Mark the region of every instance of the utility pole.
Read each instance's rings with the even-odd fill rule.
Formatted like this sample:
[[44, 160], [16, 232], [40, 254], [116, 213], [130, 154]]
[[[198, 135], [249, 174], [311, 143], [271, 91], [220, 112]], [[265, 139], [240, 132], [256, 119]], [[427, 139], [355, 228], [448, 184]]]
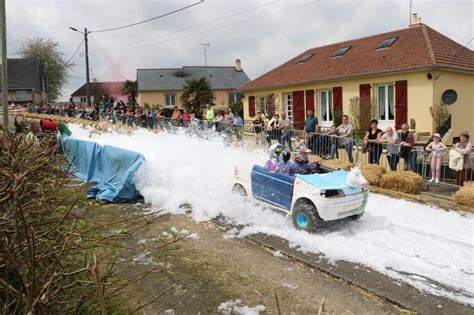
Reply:
[[1, 41], [2, 49], [1, 48], [2, 56], [2, 94], [3, 116], [3, 128], [5, 132], [8, 132], [8, 80], [7, 57], [7, 53], [6, 18], [6, 9], [5, 0], [0, 0], [1, 27], [1, 31], [2, 43]]
[[207, 47], [210, 47], [210, 43], [199, 43], [199, 45], [202, 45], [204, 50], [204, 55], [205, 67], [207, 67]]
[[84, 35], [85, 51], [86, 72], [86, 89], [87, 103], [89, 107], [91, 106], [90, 85], [89, 64], [88, 43], [88, 35], [89, 33], [86, 27], [84, 30], [84, 32], [82, 32], [73, 27], [68, 27], [72, 30], [76, 32], [82, 33]]
[[91, 106], [90, 85], [89, 63], [88, 44], [88, 32], [86, 27], [84, 30], [85, 51], [86, 73], [86, 89], [87, 103], [90, 108]]

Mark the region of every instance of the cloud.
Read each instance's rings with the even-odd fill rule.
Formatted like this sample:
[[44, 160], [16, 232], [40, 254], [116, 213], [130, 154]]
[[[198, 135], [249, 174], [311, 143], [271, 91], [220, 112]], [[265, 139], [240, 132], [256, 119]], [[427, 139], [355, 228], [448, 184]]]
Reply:
[[[122, 76], [131, 79], [136, 78], [136, 68], [177, 67], [184, 65], [203, 65], [204, 59], [201, 42], [209, 42], [208, 65], [232, 65], [236, 58], [241, 58], [244, 69], [251, 78], [257, 77], [309, 48], [407, 27], [409, 22], [409, 1], [385, 0], [284, 1], [230, 0], [206, 0], [205, 2], [183, 12], [128, 29], [93, 34], [89, 41], [90, 63], [94, 77], [100, 80], [122, 80]], [[10, 54], [13, 58], [21, 39], [36, 37], [54, 38], [58, 42], [66, 58], [70, 57], [81, 41], [83, 35], [71, 31], [68, 27], [72, 26], [81, 29], [98, 30], [128, 24], [162, 14], [189, 4], [194, 1], [110, 0], [101, 1], [83, 0], [35, 0], [7, 0], [8, 44]], [[417, 12], [426, 24], [464, 45], [473, 37], [473, 3], [469, 0], [440, 1], [434, 0], [414, 0], [413, 12]], [[84, 57], [78, 54], [74, 59], [75, 65], [64, 93], [64, 100], [73, 91], [83, 84], [85, 76]], [[228, 17], [214, 22], [208, 22], [246, 10], [243, 14]], [[100, 50], [94, 40], [107, 52], [108, 59]]]

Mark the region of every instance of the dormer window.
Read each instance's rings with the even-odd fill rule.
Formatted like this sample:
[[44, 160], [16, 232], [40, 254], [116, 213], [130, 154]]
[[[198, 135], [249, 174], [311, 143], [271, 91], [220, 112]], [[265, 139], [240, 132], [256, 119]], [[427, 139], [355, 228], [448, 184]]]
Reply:
[[300, 64], [302, 64], [308, 61], [314, 54], [315, 53], [310, 53], [312, 54], [307, 54], [301, 57], [297, 63]]
[[352, 46], [347, 46], [342, 48], [341, 48], [336, 51], [332, 56], [332, 57], [336, 57], [343, 56], [351, 47]]
[[392, 46], [394, 42], [398, 39], [398, 36], [394, 36], [396, 37], [393, 37], [383, 40], [376, 49], [387, 48]]

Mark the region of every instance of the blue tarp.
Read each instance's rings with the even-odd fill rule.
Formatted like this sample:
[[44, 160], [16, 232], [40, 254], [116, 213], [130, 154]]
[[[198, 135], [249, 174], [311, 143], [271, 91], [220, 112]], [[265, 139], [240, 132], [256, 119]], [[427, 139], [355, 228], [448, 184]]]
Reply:
[[63, 148], [66, 155], [73, 165], [75, 174], [77, 177], [87, 182], [95, 182], [94, 186], [87, 191], [88, 197], [111, 202], [135, 202], [143, 200], [136, 187], [134, 181], [134, 175], [144, 161], [144, 156], [139, 153], [107, 145], [102, 146], [94, 142], [68, 138], [63, 143]]

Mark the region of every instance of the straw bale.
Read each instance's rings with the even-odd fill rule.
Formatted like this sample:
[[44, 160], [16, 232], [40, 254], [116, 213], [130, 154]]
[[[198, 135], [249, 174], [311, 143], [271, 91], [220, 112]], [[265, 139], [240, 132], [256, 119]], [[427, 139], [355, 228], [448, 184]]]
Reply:
[[473, 213], [474, 211], [474, 182], [466, 182], [458, 191], [454, 193], [454, 199], [457, 204], [468, 206], [471, 210]]
[[391, 171], [384, 175], [383, 175], [380, 183], [380, 187], [386, 189], [405, 193], [414, 194], [418, 194], [422, 191], [423, 185], [423, 178], [418, 174], [411, 171]]

